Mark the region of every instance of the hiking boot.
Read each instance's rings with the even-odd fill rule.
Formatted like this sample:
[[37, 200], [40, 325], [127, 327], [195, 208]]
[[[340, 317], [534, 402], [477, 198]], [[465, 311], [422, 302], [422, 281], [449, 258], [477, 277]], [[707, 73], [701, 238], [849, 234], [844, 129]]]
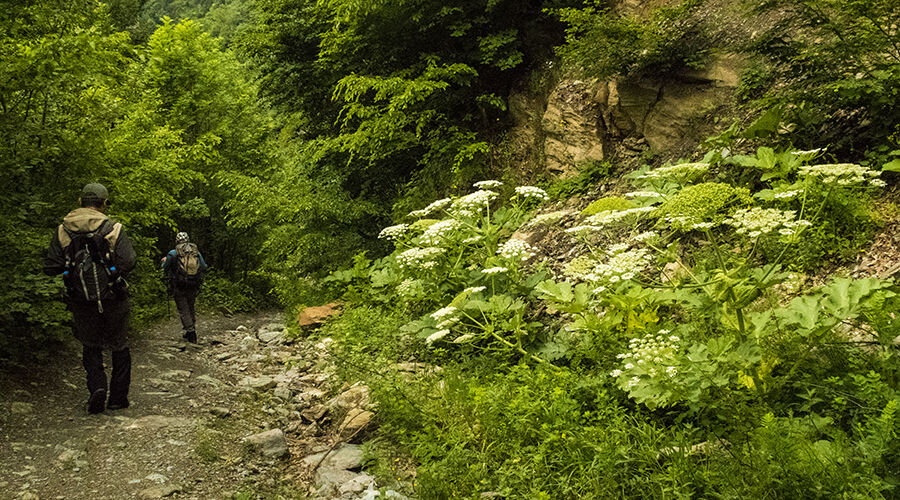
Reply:
[[91, 414], [103, 413], [106, 399], [106, 389], [96, 389], [91, 395], [88, 402], [88, 412]]
[[188, 331], [183, 336], [185, 340], [191, 343], [197, 343], [197, 335], [195, 331]]
[[105, 406], [109, 410], [116, 410], [128, 408], [131, 405], [127, 399], [122, 402], [115, 402], [111, 401]]

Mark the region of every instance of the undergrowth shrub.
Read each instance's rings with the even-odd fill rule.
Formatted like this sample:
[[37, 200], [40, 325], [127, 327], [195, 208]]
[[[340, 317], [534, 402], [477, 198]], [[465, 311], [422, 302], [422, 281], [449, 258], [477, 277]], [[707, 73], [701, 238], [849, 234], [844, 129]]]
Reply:
[[602, 212], [610, 210], [623, 210], [634, 207], [630, 200], [616, 196], [611, 196], [598, 199], [589, 204], [581, 213], [584, 216], [590, 216]]
[[[706, 155], [707, 161], [641, 169], [628, 176], [638, 191], [602, 200], [596, 214], [553, 214], [564, 227], [558, 238], [572, 238], [563, 260], [541, 259], [542, 246], [511, 238], [548, 196], [534, 187], [509, 188], [496, 181], [482, 181], [470, 195], [440, 200], [409, 214], [410, 220], [384, 229], [380, 235], [395, 245], [394, 253], [374, 261], [358, 255], [354, 266], [335, 275], [355, 309], [327, 329], [350, 373], [366, 381], [379, 408], [378, 460], [395, 460], [415, 468], [399, 486], [426, 498], [479, 498], [483, 494], [520, 498], [743, 498], [763, 496], [889, 498], [897, 481], [896, 386], [900, 361], [894, 341], [900, 334], [900, 290], [891, 280], [835, 278], [809, 290], [791, 269], [799, 266], [795, 255], [815, 232], [841, 226], [867, 224], [866, 211], [858, 211], [883, 184], [877, 171], [859, 165], [815, 163], [821, 152], [761, 149], [753, 156]], [[725, 166], [739, 173], [743, 186], [725, 182]], [[373, 470], [395, 471], [383, 462]]]

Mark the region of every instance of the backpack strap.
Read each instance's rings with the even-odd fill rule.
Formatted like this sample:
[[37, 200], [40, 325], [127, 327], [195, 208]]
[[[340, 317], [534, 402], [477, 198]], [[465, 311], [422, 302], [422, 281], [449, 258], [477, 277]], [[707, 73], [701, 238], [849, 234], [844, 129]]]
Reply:
[[68, 230], [67, 231], [62, 223], [58, 227], [58, 239], [60, 243], [62, 249], [65, 249], [71, 244], [72, 240]]
[[[114, 253], [117, 241], [122, 229], [122, 224], [118, 222], [115, 222], [110, 230], [104, 236], [107, 240], [109, 244], [110, 253]], [[103, 223], [108, 225], [109, 221]]]

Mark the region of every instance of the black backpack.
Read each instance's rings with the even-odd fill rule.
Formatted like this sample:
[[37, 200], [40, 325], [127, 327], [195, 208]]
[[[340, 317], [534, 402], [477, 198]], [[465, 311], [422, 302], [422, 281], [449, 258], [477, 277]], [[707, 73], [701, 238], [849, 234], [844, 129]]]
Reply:
[[79, 302], [97, 302], [98, 312], [103, 312], [102, 300], [110, 299], [116, 294], [117, 274], [112, 262], [112, 253], [111, 244], [108, 237], [114, 230], [114, 225], [107, 220], [96, 230], [92, 232], [75, 232], [64, 228], [65, 232], [71, 241], [63, 248], [66, 260], [66, 269], [63, 274], [64, 282], [71, 300]]

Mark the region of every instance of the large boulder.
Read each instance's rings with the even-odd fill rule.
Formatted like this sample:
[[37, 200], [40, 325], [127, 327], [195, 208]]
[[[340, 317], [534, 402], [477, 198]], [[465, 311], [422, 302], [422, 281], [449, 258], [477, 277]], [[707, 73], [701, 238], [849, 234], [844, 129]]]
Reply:
[[563, 80], [551, 93], [541, 123], [544, 135], [544, 151], [547, 169], [551, 172], [564, 177], [575, 175], [581, 165], [594, 161], [600, 161], [604, 159], [606, 132], [602, 117], [606, 102], [598, 101], [598, 94], [606, 93], [606, 84], [595, 81]]

